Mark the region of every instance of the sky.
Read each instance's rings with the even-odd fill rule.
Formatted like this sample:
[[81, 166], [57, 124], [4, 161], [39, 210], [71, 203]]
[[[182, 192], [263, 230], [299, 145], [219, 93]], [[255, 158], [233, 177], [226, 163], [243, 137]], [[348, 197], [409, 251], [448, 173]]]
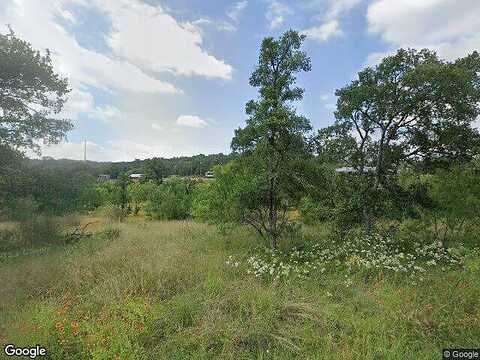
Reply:
[[290, 28], [308, 35], [303, 48], [312, 59], [312, 71], [299, 75], [298, 84], [305, 88], [304, 100], [296, 105], [298, 112], [309, 118], [315, 131], [334, 122], [335, 90], [349, 83], [362, 68], [374, 65], [400, 47], [429, 48], [437, 51], [442, 58], [453, 60], [480, 48], [480, 0], [147, 0], [0, 0], [0, 31], [6, 33], [8, 24], [21, 37], [40, 50], [50, 49], [56, 71], [69, 79], [71, 90], [68, 101], [61, 115], [72, 120], [75, 128], [60, 145], [42, 146], [42, 155], [57, 158], [83, 159], [83, 143], [87, 140], [87, 159], [98, 161], [128, 161], [136, 159], [230, 152], [230, 143], [235, 129], [245, 125], [245, 102], [257, 96], [257, 89], [249, 86], [248, 79], [256, 64], [261, 40], [267, 36], [277, 37]]

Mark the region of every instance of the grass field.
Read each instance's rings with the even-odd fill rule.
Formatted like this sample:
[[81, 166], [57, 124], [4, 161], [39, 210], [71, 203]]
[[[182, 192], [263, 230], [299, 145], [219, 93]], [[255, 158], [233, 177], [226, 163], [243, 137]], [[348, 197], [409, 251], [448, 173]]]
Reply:
[[93, 237], [74, 246], [51, 249], [47, 252], [4, 259], [0, 264], [0, 343], [13, 343], [18, 346], [40, 344], [46, 347], [52, 359], [310, 359], [441, 359], [441, 348], [450, 347], [472, 348], [480, 345], [480, 281], [478, 273], [461, 270], [428, 273], [419, 286], [397, 276], [378, 275], [374, 277], [352, 276], [350, 286], [345, 285], [345, 273], [327, 272], [302, 280], [276, 282], [263, 280], [247, 273], [244, 266], [232, 267], [225, 264], [229, 256], [245, 257], [258, 244], [255, 235], [246, 228], [225, 236], [220, 235], [214, 227], [189, 221], [149, 222], [139, 220], [117, 225], [121, 229], [119, 238]]

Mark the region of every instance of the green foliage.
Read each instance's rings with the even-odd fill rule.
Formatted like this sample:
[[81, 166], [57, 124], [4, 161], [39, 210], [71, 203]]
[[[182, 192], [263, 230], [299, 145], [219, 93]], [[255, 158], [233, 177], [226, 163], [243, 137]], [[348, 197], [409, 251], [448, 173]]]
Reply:
[[26, 197], [21, 197], [9, 198], [6, 203], [4, 210], [4, 214], [7, 219], [19, 221], [25, 220], [30, 218], [35, 215], [38, 211], [39, 206], [32, 196], [28, 196]]
[[246, 212], [250, 209], [254, 208], [257, 203], [256, 187], [251, 174], [248, 174], [246, 168], [241, 166], [237, 161], [233, 161], [226, 165], [215, 167], [214, 171], [215, 175], [215, 181], [202, 184], [198, 186], [195, 192], [192, 212], [194, 217], [205, 220], [211, 223], [219, 225], [234, 224], [242, 223]]
[[24, 218], [15, 225], [14, 229], [16, 242], [24, 248], [29, 247], [36, 247], [46, 245], [62, 245], [66, 243], [66, 229], [73, 227], [78, 226], [79, 222], [77, 218], [73, 216], [59, 217], [44, 215], [37, 215], [31, 214], [29, 218]]
[[20, 222], [18, 226], [19, 235], [25, 245], [30, 246], [57, 243], [62, 239], [62, 227], [58, 220], [49, 216], [36, 216], [34, 217]]
[[97, 186], [97, 190], [100, 195], [100, 197], [102, 204], [106, 204], [112, 207], [117, 207], [121, 209], [126, 215], [129, 211], [129, 200], [128, 187], [130, 183], [127, 174], [120, 174], [117, 180], [104, 182]]
[[177, 177], [171, 177], [160, 185], [153, 188], [153, 190], [148, 196], [148, 200], [145, 206], [145, 212], [147, 216], [156, 219], [165, 219], [169, 220], [176, 219], [183, 219], [188, 218], [191, 214], [192, 202], [195, 183], [188, 179], [184, 179]]
[[60, 215], [81, 209], [81, 199], [83, 192], [86, 187], [92, 186], [95, 180], [91, 175], [81, 170], [73, 173], [69, 173], [61, 170], [55, 171], [36, 168], [32, 168], [24, 175], [31, 176], [31, 188], [25, 191], [28, 194], [32, 194], [32, 196], [39, 205], [39, 211], [45, 213], [50, 213]]
[[[427, 216], [431, 223], [435, 232], [435, 236], [443, 245], [447, 246], [456, 239], [462, 238], [470, 234], [474, 234], [473, 227], [480, 223], [480, 183], [478, 180], [478, 171], [474, 168], [469, 167], [467, 168], [455, 168], [449, 171], [439, 170], [435, 175], [430, 177], [430, 182], [429, 195], [433, 201], [433, 207], [427, 212]], [[477, 235], [472, 240], [479, 243], [480, 239]]]
[[121, 222], [125, 220], [125, 219], [128, 215], [128, 213], [127, 209], [123, 209], [119, 206], [112, 203], [108, 203], [98, 208], [99, 213], [104, 216], [104, 217], [110, 221], [115, 222]]
[[81, 165], [77, 167], [52, 169], [33, 166], [26, 160], [15, 156], [11, 163], [0, 171], [0, 202], [3, 215], [13, 219], [17, 219], [33, 212], [58, 215], [88, 209], [98, 205], [98, 198], [96, 201], [92, 188], [95, 182], [95, 178], [87, 172]]
[[335, 92], [338, 97], [335, 125], [320, 131], [316, 140], [317, 151], [322, 158], [354, 167], [360, 177], [369, 172], [373, 174], [372, 181], [359, 191], [365, 227], [370, 228], [376, 218], [408, 199], [409, 194], [399, 194], [402, 189], [398, 187], [396, 176], [402, 166], [413, 164], [425, 170], [467, 163], [479, 152], [480, 134], [472, 125], [480, 112], [480, 83], [479, 79], [480, 57], [477, 52], [452, 62], [443, 61], [433, 52], [426, 49], [420, 51], [399, 49], [396, 54], [384, 58], [381, 63], [373, 68], [369, 67], [359, 72], [358, 78]]
[[119, 238], [121, 234], [121, 230], [119, 227], [109, 224], [105, 226], [100, 233], [100, 236], [106, 239], [107, 240], [115, 240]]
[[128, 198], [130, 203], [133, 208], [132, 210], [134, 215], [138, 214], [143, 204], [150, 198], [151, 194], [155, 192], [157, 185], [152, 181], [145, 182], [136, 182], [130, 183], [127, 187]]
[[2, 111], [0, 115], [0, 144], [9, 146], [13, 148], [29, 148], [39, 152], [38, 139], [48, 143], [56, 143], [63, 139], [66, 133], [74, 127], [68, 120], [61, 120], [54, 117], [61, 111], [69, 91], [67, 80], [54, 73], [53, 66], [49, 51], [44, 55], [33, 49], [29, 43], [20, 39], [11, 30], [7, 35], [0, 34], [0, 107]]
[[97, 187], [93, 185], [89, 185], [84, 188], [81, 192], [79, 198], [79, 209], [83, 210], [92, 211], [100, 207], [103, 203], [102, 194]]
[[299, 208], [300, 213], [303, 223], [310, 224], [325, 222], [332, 222], [338, 232], [337, 235], [343, 237], [347, 231], [361, 222], [363, 217], [362, 206], [362, 194], [368, 190], [368, 178], [359, 177], [354, 174], [338, 174], [331, 165], [321, 164], [313, 167], [311, 172], [314, 176], [313, 186], [309, 187], [305, 197], [303, 198]]
[[102, 204], [119, 204], [121, 198], [120, 193], [120, 189], [118, 185], [115, 181], [107, 181], [101, 183], [97, 185], [96, 190], [98, 193]]
[[434, 52], [425, 49], [420, 51], [399, 49], [396, 54], [384, 58], [381, 63], [374, 68], [367, 68], [358, 74], [358, 79], [336, 92], [338, 99], [336, 116], [340, 129], [349, 128], [357, 133], [355, 167], [374, 165], [379, 182], [398, 167], [400, 163], [412, 160], [422, 160], [425, 165], [444, 164], [455, 162], [469, 162], [474, 155], [480, 139], [478, 131], [470, 126], [479, 114], [480, 86], [479, 78], [480, 58], [477, 52], [453, 62], [441, 61]]
[[17, 229], [13, 227], [0, 228], [0, 253], [20, 249], [25, 246], [19, 238], [19, 235]]

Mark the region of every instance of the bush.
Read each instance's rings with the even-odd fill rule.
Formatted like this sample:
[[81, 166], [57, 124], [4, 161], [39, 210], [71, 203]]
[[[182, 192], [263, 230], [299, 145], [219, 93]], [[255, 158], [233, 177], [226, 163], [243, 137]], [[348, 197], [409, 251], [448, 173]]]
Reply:
[[94, 186], [89, 186], [84, 188], [80, 195], [79, 202], [79, 206], [81, 210], [85, 210], [90, 211], [94, 210], [101, 206], [103, 201], [101, 192]]
[[45, 216], [35, 216], [29, 219], [21, 221], [17, 226], [19, 237], [25, 246], [30, 246], [52, 244], [63, 242], [63, 227], [61, 221], [57, 218], [49, 216]]
[[104, 227], [105, 228], [101, 231], [100, 236], [107, 240], [114, 240], [119, 238], [121, 233], [121, 230], [117, 227], [110, 225], [108, 225]]
[[245, 223], [245, 217], [261, 201], [262, 194], [260, 184], [256, 183], [254, 177], [250, 174], [236, 162], [233, 161], [223, 166], [217, 166], [214, 168], [215, 176], [215, 182], [202, 184], [197, 187], [194, 198], [192, 212], [195, 218], [203, 220], [221, 227], [231, 227], [235, 224]]
[[110, 221], [115, 222], [121, 222], [125, 219], [128, 214], [128, 210], [127, 209], [123, 209], [119, 206], [111, 204], [108, 204], [100, 208], [100, 213], [104, 216]]
[[153, 193], [156, 190], [157, 186], [153, 181], [149, 181], [144, 183], [136, 182], [132, 183], [127, 186], [127, 190], [129, 202], [132, 208], [133, 215], [137, 215], [140, 211], [142, 207]]
[[433, 208], [427, 212], [426, 220], [430, 222], [433, 228], [436, 239], [444, 245], [447, 246], [457, 241], [463, 240], [465, 236], [475, 232], [480, 220], [480, 183], [478, 180], [478, 174], [474, 169], [468, 168], [464, 169], [458, 168], [448, 171], [439, 171], [436, 175], [431, 178], [431, 185], [429, 189], [429, 195], [433, 200]]
[[18, 249], [22, 246], [21, 245], [19, 241], [18, 232], [14, 229], [7, 228], [5, 229], [0, 229], [0, 252], [4, 252]]
[[6, 205], [6, 209], [4, 209], [4, 216], [9, 219], [14, 220], [20, 221], [24, 220], [29, 219], [37, 213], [39, 205], [32, 197], [20, 197], [18, 198], [14, 198], [9, 200]]
[[176, 177], [172, 177], [159, 186], [153, 189], [145, 206], [145, 213], [150, 217], [155, 219], [172, 220], [184, 219], [190, 217], [192, 210], [192, 199], [195, 185], [192, 181]]
[[316, 223], [325, 221], [330, 220], [332, 213], [331, 209], [328, 208], [318, 201], [313, 200], [311, 197], [306, 197], [301, 200], [299, 209], [302, 221], [306, 224], [311, 225]]

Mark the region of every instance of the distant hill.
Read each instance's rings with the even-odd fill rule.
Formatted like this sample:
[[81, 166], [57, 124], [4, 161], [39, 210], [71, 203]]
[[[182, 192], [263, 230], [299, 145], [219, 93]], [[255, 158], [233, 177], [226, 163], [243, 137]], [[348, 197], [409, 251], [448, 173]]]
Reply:
[[56, 160], [51, 158], [37, 159], [29, 159], [28, 162], [33, 166], [40, 166], [43, 168], [54, 170], [56, 169], [64, 171], [84, 171], [89, 173], [94, 176], [102, 174], [107, 174], [114, 178], [118, 177], [120, 173], [135, 173], [150, 174], [151, 177], [166, 177], [172, 175], [186, 176], [199, 175], [203, 175], [210, 170], [216, 165], [223, 165], [235, 158], [236, 154], [227, 154], [220, 153], [207, 155], [202, 154], [188, 157], [186, 156], [170, 158], [154, 158], [142, 160], [137, 159], [130, 162], [101, 162], [60, 159]]

